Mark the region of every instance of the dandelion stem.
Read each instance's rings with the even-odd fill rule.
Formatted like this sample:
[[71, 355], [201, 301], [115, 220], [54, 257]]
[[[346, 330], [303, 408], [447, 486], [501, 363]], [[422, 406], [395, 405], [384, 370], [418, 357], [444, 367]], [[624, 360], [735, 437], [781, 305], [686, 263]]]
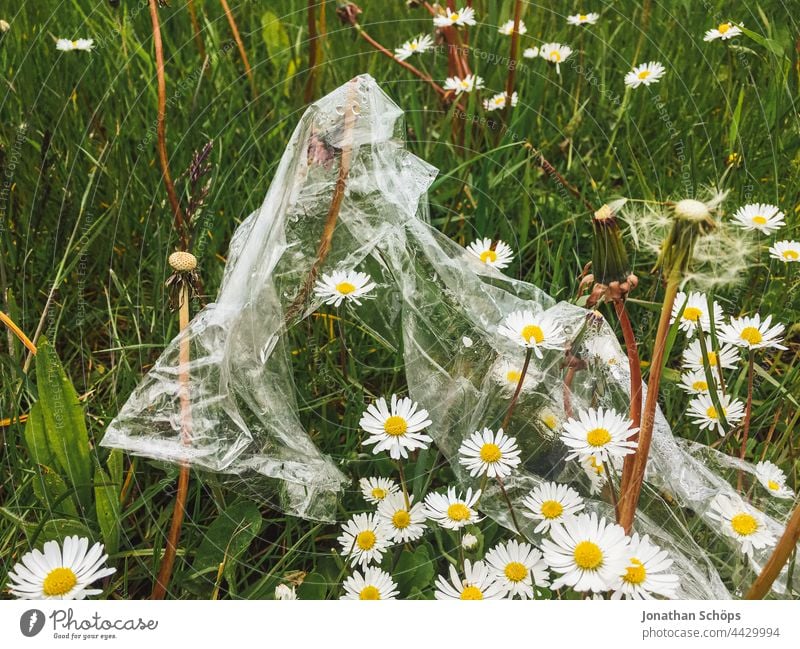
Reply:
[[[772, 554], [747, 593], [744, 599], [762, 599], [768, 592], [792, 553], [795, 551], [796, 545], [800, 539], [800, 504], [795, 509], [787, 525]], [[787, 583], [787, 587], [791, 585]]]
[[193, 36], [199, 52], [201, 60], [205, 61], [206, 57], [206, 53], [204, 43], [202, 38], [201, 31], [193, 0], [187, 0], [187, 7], [188, 9], [193, 32]]
[[[185, 513], [185, 506], [188, 493], [189, 477], [189, 466], [185, 462], [181, 464], [173, 512], [165, 550], [151, 597], [156, 601], [164, 598], [172, 573], [181, 529]], [[191, 421], [190, 417], [189, 376], [189, 356], [190, 348], [187, 328], [189, 321], [189, 285], [185, 282], [181, 287], [180, 295], [179, 318], [180, 329], [183, 334], [179, 344], [179, 374], [181, 417], [181, 440], [184, 445], [189, 445]]]
[[668, 276], [664, 298], [653, 350], [647, 393], [643, 411], [636, 452], [633, 455], [635, 459], [634, 466], [628, 477], [628, 481], [622, 483], [620, 487], [619, 522], [628, 534], [631, 530], [641, 490], [653, 432], [660, 383], [664, 362], [667, 338], [669, 331], [671, 314], [678, 290], [681, 276], [680, 270], [672, 270]]
[[507, 431], [509, 425], [524, 382], [531, 358], [533, 349], [528, 347], [523, 366], [520, 374], [520, 378], [518, 382], [502, 424], [501, 428], [505, 431]]
[[[631, 402], [629, 414], [635, 428], [639, 428], [641, 424], [642, 396], [642, 382], [641, 367], [635, 335], [625, 306], [625, 302], [621, 300], [615, 300], [614, 305], [623, 333], [629, 364]], [[625, 457], [620, 485], [630, 481], [635, 462], [635, 454], [629, 454]], [[620, 515], [618, 503], [614, 503], [618, 522]]]
[[228, 21], [234, 39], [237, 45], [240, 55], [251, 89], [252, 99], [256, 99], [257, 95], [256, 87], [253, 74], [237, 24], [228, 4], [227, 0], [220, 0], [221, 5]]
[[[740, 452], [739, 456], [741, 460], [745, 459], [747, 444], [751, 422], [754, 378], [754, 367], [755, 349], [750, 349], [748, 355], [747, 399], [746, 403], [742, 437]], [[743, 471], [739, 468], [737, 486], [741, 492], [743, 480]]]
[[[318, 0], [308, 0], [307, 17], [308, 34], [309, 36], [308, 45], [309, 49], [308, 66], [309, 69], [304, 92], [304, 100], [306, 104], [311, 103], [316, 93], [317, 78], [317, 74], [322, 53], [321, 40], [325, 34], [325, 11], [326, 3]], [[319, 1], [319, 30], [317, 26], [316, 7]]]
[[613, 480], [613, 476], [609, 462], [603, 461], [603, 465], [607, 478], [607, 483], [609, 487], [609, 492], [613, 507], [614, 507], [616, 519], [619, 523], [620, 518], [619, 503]]

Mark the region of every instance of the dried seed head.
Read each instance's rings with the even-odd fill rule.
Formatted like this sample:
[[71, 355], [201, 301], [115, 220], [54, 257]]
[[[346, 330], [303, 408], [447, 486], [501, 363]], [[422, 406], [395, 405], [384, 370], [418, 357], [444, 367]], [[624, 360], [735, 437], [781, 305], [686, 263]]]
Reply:
[[694, 221], [702, 221], [710, 218], [710, 211], [705, 203], [694, 199], [684, 199], [675, 204], [674, 209], [677, 217]]
[[197, 266], [197, 259], [193, 254], [183, 251], [176, 251], [169, 256], [168, 261], [169, 265], [177, 272], [189, 272], [195, 270]]
[[615, 282], [624, 282], [631, 271], [629, 260], [624, 244], [621, 231], [616, 219], [614, 209], [608, 205], [603, 205], [592, 217], [593, 235], [592, 273], [596, 282], [605, 285]]

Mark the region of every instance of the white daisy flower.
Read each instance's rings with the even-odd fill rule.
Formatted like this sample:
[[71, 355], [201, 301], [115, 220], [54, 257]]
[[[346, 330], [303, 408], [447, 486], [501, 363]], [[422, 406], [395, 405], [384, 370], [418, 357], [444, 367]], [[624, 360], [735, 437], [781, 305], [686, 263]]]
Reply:
[[659, 62], [652, 61], [647, 63], [636, 66], [629, 72], [625, 76], [624, 81], [626, 85], [632, 88], [637, 88], [642, 85], [648, 86], [659, 81], [663, 77], [666, 72], [665, 67]]
[[564, 62], [572, 53], [572, 49], [568, 46], [558, 43], [552, 42], [554, 43], [546, 43], [541, 46], [538, 53], [540, 57], [555, 65], [558, 73], [560, 74], [560, 64]]
[[[492, 372], [492, 376], [495, 382], [502, 386], [504, 392], [511, 394], [515, 391], [520, 381], [522, 368], [524, 363], [524, 359], [514, 360], [504, 357], [500, 357], [493, 366]], [[541, 378], [540, 374], [529, 367], [523, 380], [522, 391], [525, 392], [530, 391], [536, 387]]]
[[469, 74], [465, 77], [463, 79], [457, 76], [449, 77], [446, 80], [444, 86], [444, 90], [452, 90], [457, 96], [463, 92], [469, 93], [477, 89], [482, 89], [484, 86], [484, 81], [482, 77]]
[[522, 513], [532, 520], [540, 521], [534, 530], [535, 533], [548, 531], [552, 525], [561, 523], [565, 520], [578, 514], [584, 507], [584, 503], [578, 492], [566, 485], [553, 482], [546, 482], [534, 488], [531, 493], [523, 499], [523, 505], [528, 509]]
[[459, 26], [473, 26], [476, 24], [475, 13], [471, 7], [464, 7], [454, 12], [448, 8], [444, 9], [445, 14], [440, 14], [434, 17], [434, 25], [438, 27]]
[[571, 25], [579, 26], [580, 25], [592, 25], [596, 24], [600, 17], [598, 13], [591, 12], [586, 14], [580, 14], [572, 15], [567, 17], [567, 22]]
[[598, 336], [583, 341], [583, 345], [586, 355], [590, 359], [598, 359], [602, 364], [610, 366], [619, 366], [625, 364], [627, 361], [626, 357], [620, 353], [615, 341], [612, 338], [604, 336]]
[[581, 465], [590, 481], [590, 494], [593, 495], [599, 494], [603, 489], [607, 481], [607, 477], [603, 463], [594, 456], [589, 456], [579, 460]]
[[729, 324], [725, 324], [720, 328], [718, 336], [721, 341], [751, 350], [769, 347], [785, 351], [788, 348], [780, 343], [783, 338], [785, 328], [783, 324], [777, 324], [770, 328], [772, 316], [768, 315], [763, 321], [758, 313], [753, 316], [746, 316], [739, 318], [732, 317]]
[[561, 439], [564, 444], [572, 449], [566, 459], [583, 458], [594, 456], [600, 462], [606, 461], [613, 457], [622, 457], [635, 451], [637, 443], [628, 439], [638, 432], [638, 428], [633, 428], [633, 422], [612, 409], [601, 409], [590, 408], [579, 412], [578, 419], [569, 418], [564, 424]]
[[551, 538], [545, 538], [542, 543], [544, 559], [553, 571], [562, 575], [553, 582], [552, 588], [557, 589], [566, 585], [580, 592], [601, 592], [610, 589], [620, 574], [624, 574], [628, 559], [627, 550], [628, 540], [622, 527], [598, 518], [596, 513], [584, 514], [565, 520], [562, 525], [553, 526], [550, 531]]
[[484, 264], [499, 269], [503, 269], [509, 266], [514, 256], [511, 247], [503, 241], [498, 241], [495, 243], [489, 238], [483, 238], [472, 242], [465, 248], [469, 253], [478, 259]]
[[742, 34], [742, 30], [737, 26], [729, 22], [721, 23], [716, 28], [706, 31], [703, 41], [709, 42], [717, 39], [726, 40], [733, 38]]
[[[538, 420], [551, 431], [555, 432], [561, 426], [561, 418], [549, 408], [543, 408], [538, 414]], [[523, 384], [523, 391], [525, 388], [525, 384]]]
[[103, 553], [105, 547], [100, 543], [94, 543], [89, 549], [89, 539], [70, 536], [64, 539], [62, 548], [54, 539], [45, 543], [42, 551], [35, 549], [23, 555], [20, 562], [15, 565], [8, 574], [9, 582], [9, 593], [20, 599], [79, 600], [102, 593], [102, 589], [88, 587], [94, 582], [113, 574], [117, 569], [104, 567], [108, 556]]
[[669, 599], [674, 598], [679, 584], [679, 577], [674, 574], [665, 572], [672, 566], [673, 562], [668, 553], [652, 543], [647, 535], [641, 537], [635, 532], [630, 539], [627, 548], [628, 565], [613, 585], [614, 590], [611, 599], [654, 599], [653, 594]]
[[470, 533], [467, 533], [462, 536], [461, 546], [464, 550], [469, 551], [475, 550], [478, 546], [479, 542], [478, 538], [474, 535]]
[[490, 478], [504, 478], [511, 474], [513, 469], [520, 464], [520, 452], [515, 438], [507, 436], [501, 428], [496, 433], [485, 427], [482, 432], [476, 431], [463, 441], [459, 449], [459, 462], [469, 470], [471, 476], [486, 475]]
[[755, 468], [756, 476], [758, 480], [773, 496], [784, 499], [794, 499], [794, 492], [786, 486], [786, 476], [780, 468], [771, 462], [767, 461], [760, 461]]
[[398, 593], [397, 587], [390, 574], [377, 567], [367, 567], [363, 574], [357, 571], [343, 582], [345, 593], [340, 599], [345, 600], [395, 600]]
[[[718, 366], [724, 369], [730, 369], [735, 368], [740, 359], [739, 355], [734, 347], [729, 344], [724, 344], [719, 351], [713, 351], [709, 350], [706, 359], [710, 367], [716, 370]], [[682, 358], [682, 365], [685, 370], [704, 370], [704, 364], [702, 352], [699, 340], [693, 340], [690, 344], [684, 351]]]
[[415, 54], [423, 53], [430, 49], [434, 44], [433, 38], [429, 35], [423, 34], [405, 42], [399, 47], [395, 49], [395, 57], [399, 60], [403, 61]]
[[474, 342], [471, 338], [470, 338], [466, 336], [462, 337], [462, 343], [465, 348], [470, 348], [473, 346]]
[[382, 396], [374, 404], [370, 404], [358, 424], [371, 436], [362, 443], [368, 445], [376, 444], [373, 453], [388, 451], [392, 459], [408, 458], [408, 451], [427, 448], [433, 440], [421, 431], [432, 423], [425, 409], [417, 410], [417, 404], [407, 397], [398, 399], [393, 393], [390, 409]]
[[[689, 403], [688, 414], [694, 424], [699, 426], [701, 430], [710, 429], [716, 429], [722, 437], [728, 432], [723, 428], [716, 408], [713, 404], [710, 394], [699, 394]], [[720, 395], [719, 400], [726, 420], [729, 426], [733, 426], [744, 417], [744, 404], [738, 399], [731, 400], [730, 395]]]
[[290, 586], [285, 584], [280, 584], [275, 588], [274, 597], [275, 600], [298, 600], [297, 596], [296, 591], [294, 586]]
[[720, 522], [724, 534], [738, 540], [744, 553], [750, 556], [755, 548], [755, 550], [773, 546], [776, 539], [767, 527], [764, 515], [756, 509], [745, 503], [739, 497], [733, 498], [720, 493], [713, 499], [708, 516], [713, 520]]
[[466, 600], [503, 599], [503, 585], [496, 582], [489, 569], [483, 561], [477, 561], [473, 563], [467, 558], [464, 563], [465, 577], [462, 581], [455, 567], [451, 565], [449, 570], [450, 576], [450, 582], [442, 575], [437, 576], [435, 598], [439, 600]]
[[548, 349], [563, 350], [566, 342], [566, 338], [563, 328], [551, 317], [545, 314], [534, 315], [530, 310], [519, 310], [509, 314], [498, 328], [498, 333], [508, 338], [523, 347], [532, 349], [537, 358], [542, 358], [542, 349]]
[[526, 48], [523, 52], [523, 57], [529, 59], [533, 59], [539, 57], [539, 49], [537, 46]]
[[[707, 297], [704, 293], [697, 292], [685, 293], [681, 291], [676, 296], [673, 307], [670, 324], [675, 323], [679, 312], [683, 309], [680, 319], [679, 328], [685, 332], [689, 338], [694, 335], [697, 327], [705, 332], [709, 332], [711, 324]], [[721, 326], [724, 316], [722, 308], [715, 300], [713, 306], [714, 325], [717, 330]]]
[[787, 263], [794, 262], [800, 262], [800, 242], [791, 240], [782, 240], [777, 242], [769, 248], [770, 255], [771, 257]]
[[716, 384], [714, 382], [710, 387], [707, 381], [705, 373], [703, 370], [694, 370], [694, 371], [683, 373], [681, 376], [681, 381], [679, 386], [689, 394], [709, 394], [709, 387], [716, 388]]
[[482, 520], [474, 507], [480, 498], [481, 490], [477, 490], [473, 495], [472, 489], [468, 488], [464, 499], [457, 495], [455, 487], [449, 487], [447, 494], [431, 493], [425, 498], [426, 514], [428, 518], [435, 521], [441, 526], [448, 529], [457, 530]]
[[373, 562], [379, 563], [383, 554], [391, 544], [390, 540], [392, 533], [381, 518], [376, 513], [368, 514], [361, 513], [356, 515], [342, 526], [342, 533], [338, 538], [343, 555], [350, 558], [351, 565], [359, 564], [363, 567]]
[[779, 229], [786, 224], [784, 220], [785, 216], [776, 205], [755, 203], [757, 204], [749, 204], [739, 208], [732, 218], [740, 226], [744, 229], [750, 231], [756, 230], [767, 235], [771, 234]]
[[[514, 31], [514, 20], [509, 20], [501, 25], [498, 30], [499, 33], [504, 35], [511, 36]], [[527, 28], [522, 20], [519, 24], [518, 33], [521, 35], [527, 33]]]
[[425, 530], [426, 511], [423, 503], [413, 504], [413, 496], [409, 496], [410, 507], [406, 506], [405, 497], [402, 493], [396, 493], [386, 497], [378, 506], [377, 511], [378, 516], [383, 520], [390, 531], [392, 540], [399, 543], [403, 543], [415, 540], [421, 537]]
[[[489, 112], [497, 110], [501, 110], [505, 108], [507, 103], [507, 96], [504, 92], [493, 95], [490, 99], [484, 100], [483, 105], [485, 110]], [[516, 106], [518, 103], [518, 94], [516, 91], [512, 93], [511, 106]]]
[[56, 49], [60, 51], [90, 51], [93, 49], [94, 43], [93, 39], [87, 39], [83, 38], [75, 40], [65, 39], [61, 38], [56, 41]]
[[352, 301], [357, 305], [361, 305], [359, 298], [367, 296], [376, 286], [369, 275], [365, 273], [358, 272], [352, 271], [334, 271], [331, 275], [323, 274], [321, 279], [316, 282], [314, 289], [316, 296], [322, 300], [323, 304], [340, 306], [343, 301]]
[[380, 477], [371, 477], [369, 478], [361, 478], [359, 484], [363, 497], [371, 504], [379, 504], [389, 496], [398, 492], [400, 487], [391, 479]]
[[534, 586], [541, 587], [549, 587], [549, 576], [546, 563], [543, 561], [541, 552], [527, 543], [522, 543], [510, 539], [507, 543], [496, 546], [486, 554], [485, 561], [498, 584], [502, 586], [505, 595], [510, 599], [518, 596], [522, 599], [534, 599]]

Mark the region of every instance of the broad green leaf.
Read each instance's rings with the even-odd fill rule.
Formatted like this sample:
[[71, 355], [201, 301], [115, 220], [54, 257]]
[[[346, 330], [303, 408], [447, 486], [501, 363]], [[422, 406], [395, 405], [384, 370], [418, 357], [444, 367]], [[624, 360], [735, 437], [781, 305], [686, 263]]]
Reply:
[[49, 513], [57, 513], [78, 518], [78, 513], [69, 489], [61, 476], [46, 465], [38, 465], [35, 469], [37, 473], [33, 480], [33, 490], [35, 495]]
[[37, 544], [43, 542], [51, 540], [61, 541], [68, 536], [74, 535], [87, 538], [91, 541], [94, 541], [94, 535], [88, 527], [82, 523], [76, 520], [66, 519], [56, 519], [45, 522], [36, 541]]
[[111, 481], [121, 487], [123, 480], [123, 455], [121, 449], [113, 449], [110, 453], [106, 463], [108, 474]]
[[88, 509], [90, 504], [91, 482], [91, 467], [88, 435], [85, 423], [83, 410], [78, 400], [76, 391], [67, 377], [55, 352], [46, 339], [42, 338], [39, 344], [35, 363], [38, 394], [48, 446], [60, 470], [69, 480], [74, 487], [82, 504]]
[[197, 551], [193, 565], [193, 570], [198, 571], [213, 567], [218, 568], [221, 563], [225, 562], [225, 575], [230, 578], [233, 566], [238, 558], [246, 551], [252, 541], [260, 532], [263, 524], [263, 520], [257, 505], [250, 500], [240, 500], [227, 507], [210, 525], [200, 546]]
[[102, 538], [107, 552], [111, 554], [116, 553], [119, 547], [120, 523], [120, 503], [119, 496], [121, 485], [113, 481], [102, 468], [96, 467], [94, 481], [95, 505], [97, 519]]
[[40, 404], [36, 402], [30, 410], [24, 431], [24, 436], [27, 449], [33, 463], [48, 466], [53, 466], [55, 462], [47, 440], [45, 428], [45, 423]]
[[262, 37], [266, 47], [268, 55], [274, 65], [280, 66], [280, 62], [290, 56], [290, 41], [289, 36], [280, 18], [274, 13], [267, 11], [262, 14], [261, 22], [262, 24]]
[[316, 572], [312, 572], [306, 576], [303, 582], [297, 589], [298, 599], [307, 600], [320, 600], [325, 599], [328, 586], [328, 580], [322, 575]]

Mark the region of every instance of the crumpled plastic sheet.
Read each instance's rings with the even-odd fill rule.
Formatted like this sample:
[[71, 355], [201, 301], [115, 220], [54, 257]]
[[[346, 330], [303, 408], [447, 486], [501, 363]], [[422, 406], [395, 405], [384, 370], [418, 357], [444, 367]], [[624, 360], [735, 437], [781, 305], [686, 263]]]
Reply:
[[[576, 373], [570, 396], [574, 413], [594, 403], [626, 412], [630, 402], [627, 362], [608, 323], [586, 325], [588, 311], [564, 302], [557, 303], [541, 289], [486, 267], [429, 224], [426, 193], [438, 170], [406, 150], [401, 111], [369, 75], [360, 75], [310, 106], [295, 129], [262, 206], [241, 224], [234, 235], [218, 299], [195, 316], [185, 333], [190, 343], [191, 436], [188, 444], [182, 443], [179, 386], [181, 334], [171, 342], [110, 425], [101, 444], [156, 459], [220, 473], [229, 483], [255, 485], [264, 500], [292, 515], [323, 521], [336, 520], [338, 499], [349, 479], [317, 448], [301, 424], [285, 333], [321, 306], [313, 293], [299, 296], [314, 264], [337, 178], [342, 149], [352, 147], [352, 160], [330, 251], [318, 272], [356, 268], [370, 273], [378, 284], [375, 301], [354, 316], [391, 342], [401, 330], [408, 394], [428, 410], [433, 423], [428, 431], [462, 483], [478, 486], [458, 464], [458, 446], [473, 430], [498, 426], [510, 400], [509, 388], [496, 380], [498, 364], [506, 360], [522, 365], [522, 352], [496, 331], [506, 315], [515, 309], [546, 311], [562, 324], [570, 341], [583, 332], [577, 354], [587, 361], [587, 368]], [[731, 598], [701, 541], [739, 551], [737, 542], [723, 535], [708, 514], [711, 498], [721, 493], [737, 497], [717, 452], [676, 438], [658, 411], [647, 476], [634, 528], [670, 551], [681, 580], [680, 598]], [[563, 352], [551, 351], [533, 361], [508, 432], [517, 438], [524, 462], [505, 485], [515, 504], [544, 479], [569, 482], [588, 495], [589, 480], [576, 462], [564, 462], [567, 452], [550, 425], [564, 421]], [[488, 487], [480, 508], [502, 525], [513, 527], [496, 488]], [[770, 512], [768, 526], [779, 536], [788, 510]], [[588, 496], [588, 509], [613, 517], [609, 504]], [[769, 554], [756, 551], [750, 560], [757, 571]], [[702, 526], [702, 533], [688, 530], [687, 519]], [[736, 460], [750, 474], [753, 465]], [[521, 516], [531, 537], [533, 525]], [[301, 298], [302, 310], [291, 308]]]

